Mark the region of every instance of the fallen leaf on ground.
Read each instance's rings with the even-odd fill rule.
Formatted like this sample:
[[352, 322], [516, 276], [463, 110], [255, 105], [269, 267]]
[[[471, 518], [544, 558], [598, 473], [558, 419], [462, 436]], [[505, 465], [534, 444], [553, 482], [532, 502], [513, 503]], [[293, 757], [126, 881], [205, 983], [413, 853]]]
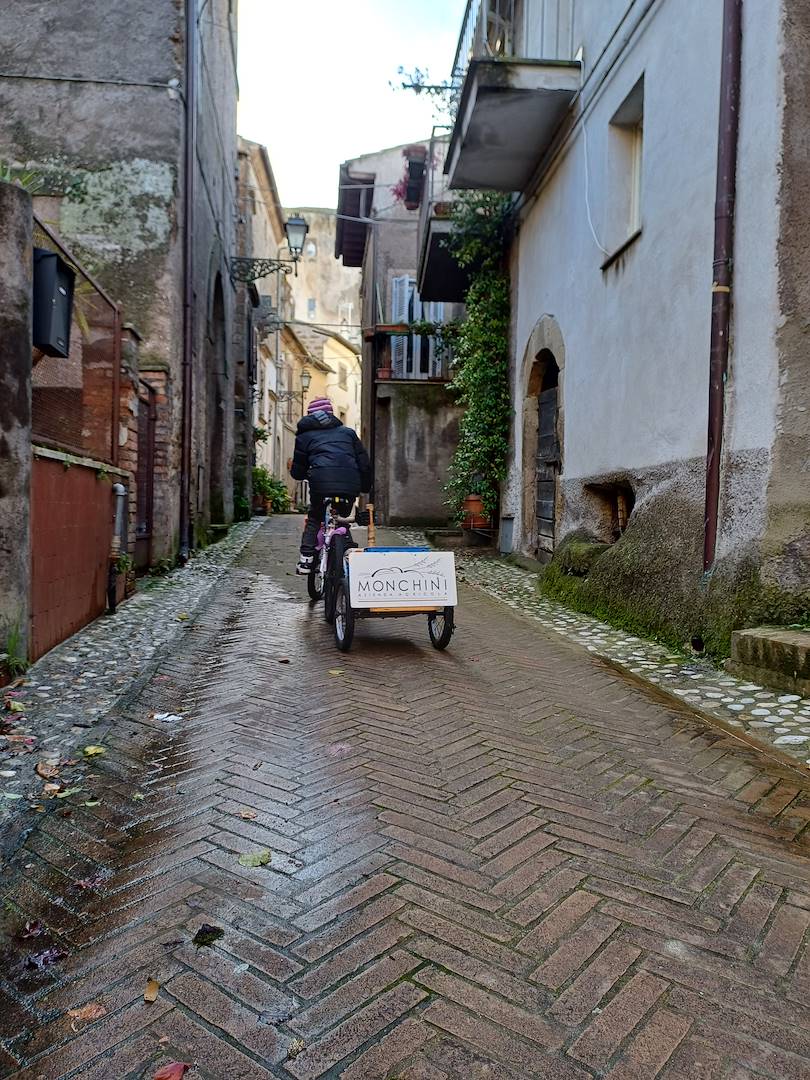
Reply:
[[158, 995], [160, 988], [159, 982], [152, 977], [148, 977], [147, 984], [144, 994], [144, 1001], [150, 1003], [155, 1001]]
[[177, 947], [184, 944], [183, 939], [176, 939], [161, 943], [165, 949]]
[[159, 1045], [166, 1045], [170, 1040], [169, 1035], [162, 1035], [158, 1040]]
[[91, 757], [106, 754], [106, 748], [96, 745], [84, 746], [83, 752], [86, 757]]
[[107, 1014], [107, 1009], [101, 1003], [95, 1002], [78, 1009], [72, 1009], [68, 1011], [68, 1016], [74, 1019], [90, 1022], [99, 1019]]
[[16, 770], [0, 770], [0, 777], [9, 778], [16, 776]]
[[20, 935], [22, 939], [38, 937], [46, 930], [44, 924], [39, 920], [28, 920], [25, 924], [24, 929]]
[[75, 887], [85, 890], [98, 888], [103, 882], [101, 875], [96, 875], [96, 876], [80, 879], [74, 882]]
[[58, 777], [59, 771], [57, 767], [40, 761], [35, 767], [35, 771], [37, 775], [46, 780], [52, 780]]
[[132, 801], [141, 801], [145, 799], [145, 794], [137, 792], [132, 795]]
[[26, 959], [25, 963], [26, 967], [31, 967], [42, 970], [63, 959], [68, 955], [65, 951], [56, 946], [53, 946], [36, 954], [30, 954]]
[[290, 664], [291, 660], [284, 658], [286, 659], [279, 659], [278, 662], [280, 664]]
[[154, 1075], [153, 1080], [182, 1080], [186, 1072], [192, 1067], [190, 1063], [176, 1062], [171, 1062], [160, 1068]]
[[238, 813], [239, 817], [245, 820], [254, 820], [258, 817], [257, 811], [253, 810], [242, 809]]
[[33, 804], [30, 809], [38, 813], [45, 813], [45, 806], [41, 804]]
[[169, 713], [153, 713], [153, 719], [160, 722], [173, 722], [182, 720], [182, 716], [177, 714]]
[[97, 798], [92, 798], [87, 800], [82, 804], [86, 807], [93, 807], [98, 806], [101, 802], [101, 800]]
[[224, 936], [224, 929], [210, 924], [202, 924], [191, 941], [197, 948], [210, 946], [215, 942]]
[[43, 793], [49, 796], [57, 794], [61, 788], [61, 784], [51, 783], [46, 783], [43, 788]]
[[82, 789], [78, 787], [70, 788], [61, 791], [57, 791], [56, 796], [57, 799], [63, 799], [76, 794], [80, 793]]
[[190, 617], [188, 613], [182, 612], [177, 615], [177, 621], [182, 621], [180, 622], [188, 621]]
[[252, 769], [255, 771], [261, 768], [263, 764], [263, 762], [257, 762], [257, 763], [253, 765]]
[[0, 793], [0, 797], [9, 800], [18, 800], [23, 798], [22, 794], [18, 793], [8, 792]]
[[248, 853], [240, 855], [238, 861], [240, 865], [251, 868], [255, 868], [269, 864], [271, 860], [271, 851], [265, 849], [254, 853]]
[[16, 713], [24, 713], [26, 710], [26, 706], [24, 703], [10, 699], [6, 699], [6, 707], [9, 712]]
[[288, 1050], [288, 1059], [294, 1059], [301, 1054], [306, 1047], [304, 1041], [299, 1038], [294, 1038], [290, 1044]]
[[330, 669], [327, 673], [331, 676], [341, 676], [345, 674], [345, 671], [342, 669]]
[[233, 974], [239, 974], [244, 973], [248, 971], [250, 965], [246, 962], [236, 965], [233, 969]]

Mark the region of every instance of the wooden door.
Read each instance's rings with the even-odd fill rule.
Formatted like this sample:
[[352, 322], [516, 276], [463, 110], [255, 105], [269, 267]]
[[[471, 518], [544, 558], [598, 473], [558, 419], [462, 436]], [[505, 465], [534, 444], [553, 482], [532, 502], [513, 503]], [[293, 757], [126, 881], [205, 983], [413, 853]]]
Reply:
[[560, 462], [560, 451], [557, 430], [558, 388], [554, 386], [541, 392], [538, 398], [539, 415], [538, 450], [536, 468], [538, 547], [549, 550], [553, 545], [555, 530], [556, 485]]

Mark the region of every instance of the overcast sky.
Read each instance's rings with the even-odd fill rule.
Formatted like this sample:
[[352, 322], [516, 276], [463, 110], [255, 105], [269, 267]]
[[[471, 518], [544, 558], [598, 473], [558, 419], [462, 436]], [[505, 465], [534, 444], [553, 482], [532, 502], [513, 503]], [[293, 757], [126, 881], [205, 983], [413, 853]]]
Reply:
[[427, 69], [437, 83], [449, 75], [466, 0], [295, 0], [240, 0], [239, 49], [239, 133], [267, 146], [284, 206], [336, 206], [339, 163], [351, 157], [430, 136], [434, 110], [427, 95], [389, 89], [389, 81], [396, 81], [398, 67]]

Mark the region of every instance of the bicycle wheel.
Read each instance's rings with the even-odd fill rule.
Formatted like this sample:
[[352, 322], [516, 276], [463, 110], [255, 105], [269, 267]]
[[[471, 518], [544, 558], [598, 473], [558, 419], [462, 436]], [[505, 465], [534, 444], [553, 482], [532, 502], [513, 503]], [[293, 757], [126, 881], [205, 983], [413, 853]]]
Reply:
[[316, 553], [315, 559], [307, 579], [308, 592], [312, 601], [316, 602], [322, 599], [324, 591], [324, 580], [320, 565], [320, 553]]
[[445, 650], [450, 642], [455, 628], [453, 607], [445, 607], [443, 613], [436, 613], [428, 616], [428, 627], [431, 643], [436, 650]]
[[324, 616], [328, 624], [332, 624], [334, 617], [337, 586], [343, 575], [343, 559], [345, 548], [345, 537], [337, 536], [332, 539], [327, 561], [326, 572], [323, 583]]
[[334, 623], [335, 642], [338, 649], [343, 652], [348, 652], [351, 648], [353, 641], [355, 626], [355, 618], [354, 613], [350, 605], [348, 583], [343, 577], [336, 588]]

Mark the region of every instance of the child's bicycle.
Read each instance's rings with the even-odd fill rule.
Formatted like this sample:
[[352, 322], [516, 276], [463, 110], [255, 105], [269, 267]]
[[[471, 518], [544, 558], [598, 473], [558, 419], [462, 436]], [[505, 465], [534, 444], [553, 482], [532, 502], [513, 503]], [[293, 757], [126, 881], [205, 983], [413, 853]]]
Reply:
[[352, 500], [338, 496], [325, 501], [324, 519], [318, 533], [315, 556], [307, 581], [309, 596], [315, 602], [323, 599], [325, 620], [331, 624], [334, 619], [337, 587], [342, 575], [344, 553], [350, 548], [357, 546], [351, 534], [351, 524], [363, 525], [369, 522], [368, 512], [359, 514]]
[[[397, 618], [419, 614], [427, 616], [429, 637], [434, 649], [445, 650], [449, 644], [455, 629], [454, 613], [456, 600], [455, 563], [452, 553], [433, 552], [427, 547], [377, 548], [372, 504], [361, 513], [345, 497], [326, 501], [324, 521], [319, 532], [313, 566], [308, 578], [308, 591], [313, 602], [323, 599], [325, 620], [333, 625], [337, 649], [347, 653], [352, 646], [356, 620], [360, 618]], [[351, 524], [369, 527], [367, 547], [360, 549], [351, 535]]]

